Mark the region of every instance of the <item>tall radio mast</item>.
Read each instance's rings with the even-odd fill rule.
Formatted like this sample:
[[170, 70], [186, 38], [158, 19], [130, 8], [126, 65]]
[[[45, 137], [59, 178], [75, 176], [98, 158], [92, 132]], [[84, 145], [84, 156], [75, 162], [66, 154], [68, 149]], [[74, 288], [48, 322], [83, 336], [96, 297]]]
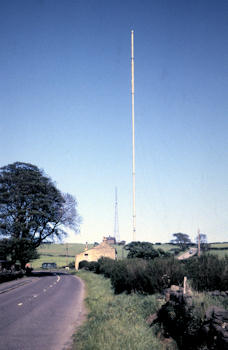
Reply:
[[134, 106], [134, 32], [132, 29], [131, 34], [131, 86], [132, 106], [132, 170], [133, 190], [133, 233], [132, 238], [134, 242], [136, 239], [136, 216], [135, 197], [135, 125]]
[[119, 227], [118, 212], [118, 207], [117, 190], [117, 186], [115, 189], [115, 210], [114, 227], [114, 236], [116, 240], [116, 243], [120, 241], [119, 231]]

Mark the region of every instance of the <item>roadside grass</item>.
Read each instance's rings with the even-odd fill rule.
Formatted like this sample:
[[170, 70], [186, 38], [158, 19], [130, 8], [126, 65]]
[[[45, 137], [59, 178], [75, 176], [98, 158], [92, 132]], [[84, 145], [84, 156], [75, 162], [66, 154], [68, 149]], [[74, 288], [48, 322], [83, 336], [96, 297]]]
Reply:
[[85, 299], [88, 310], [88, 318], [84, 325], [80, 327], [75, 336], [72, 350], [147, 350], [160, 350], [164, 349], [162, 342], [156, 336], [152, 328], [147, 325], [146, 320], [147, 317], [157, 311], [163, 302], [155, 295], [144, 296], [135, 294], [127, 295], [125, 294], [115, 295], [111, 287], [110, 280], [94, 273], [80, 270], [77, 275], [85, 281], [86, 286], [87, 298]]

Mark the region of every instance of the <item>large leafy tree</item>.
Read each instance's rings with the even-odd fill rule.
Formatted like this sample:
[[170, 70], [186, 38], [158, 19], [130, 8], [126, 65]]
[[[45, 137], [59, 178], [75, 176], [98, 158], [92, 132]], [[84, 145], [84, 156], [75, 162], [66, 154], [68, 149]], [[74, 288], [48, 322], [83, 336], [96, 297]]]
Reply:
[[207, 239], [207, 235], [202, 233], [200, 233], [198, 237], [198, 234], [196, 238], [195, 239], [195, 240], [198, 245], [198, 241], [200, 238], [200, 249], [203, 251], [205, 251], [209, 250], [210, 245], [208, 244]]
[[80, 217], [76, 211], [77, 204], [74, 198], [69, 194], [62, 194], [56, 187], [53, 181], [40, 170], [37, 166], [26, 163], [17, 162], [0, 168], [0, 237], [7, 239], [6, 251], [10, 253], [12, 262], [19, 260], [23, 268], [30, 259], [37, 257], [36, 249], [43, 241], [52, 241], [57, 238], [61, 239], [66, 234], [64, 230], [68, 227], [78, 232], [80, 221]]
[[139, 258], [147, 260], [150, 260], [160, 256], [164, 256], [166, 255], [164, 251], [162, 249], [156, 250], [153, 248], [153, 244], [149, 242], [146, 242], [134, 241], [130, 243], [126, 245], [125, 245], [124, 249], [128, 251], [127, 259], [128, 258]]
[[180, 233], [175, 233], [173, 234], [174, 238], [175, 239], [171, 240], [171, 243], [179, 245], [182, 250], [183, 248], [183, 250], [187, 248], [190, 243], [191, 245], [191, 240], [188, 234]]

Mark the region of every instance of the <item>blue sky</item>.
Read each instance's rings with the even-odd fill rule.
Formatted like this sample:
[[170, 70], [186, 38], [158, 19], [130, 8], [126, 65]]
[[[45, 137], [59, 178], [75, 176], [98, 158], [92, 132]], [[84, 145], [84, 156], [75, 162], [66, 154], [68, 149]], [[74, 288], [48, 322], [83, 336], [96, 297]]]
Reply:
[[135, 30], [135, 103], [136, 141], [136, 239], [154, 242], [168, 242], [176, 231], [187, 233], [194, 240], [198, 227], [207, 235], [209, 241], [228, 241], [228, 97], [228, 2], [224, 0], [217, 1], [183, 0], [138, 1], [68, 0], [47, 0], [11, 1], [1, 0], [0, 5], [0, 114], [1, 118], [0, 131], [1, 166], [17, 161], [29, 162], [43, 169], [54, 180], [61, 191], [73, 194], [78, 199], [78, 209], [83, 218], [80, 236], [70, 235], [68, 240], [76, 242], [100, 241], [104, 235], [113, 234], [114, 224], [114, 190], [118, 187], [119, 226], [121, 239], [130, 241], [132, 236], [131, 96], [130, 31]]

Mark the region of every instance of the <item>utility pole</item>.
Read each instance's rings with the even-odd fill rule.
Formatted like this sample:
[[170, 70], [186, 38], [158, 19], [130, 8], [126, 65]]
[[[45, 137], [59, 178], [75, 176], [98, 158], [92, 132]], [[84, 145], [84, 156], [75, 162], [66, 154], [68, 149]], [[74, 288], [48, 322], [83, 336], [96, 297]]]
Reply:
[[200, 229], [198, 229], [198, 257], [200, 257]]
[[114, 227], [114, 236], [116, 240], [116, 243], [119, 242], [120, 238], [119, 233], [119, 228], [118, 211], [118, 207], [117, 190], [117, 186], [115, 189], [115, 210]]
[[132, 29], [131, 34], [131, 86], [132, 106], [132, 166], [133, 194], [133, 233], [132, 238], [134, 242], [136, 239], [136, 216], [135, 197], [135, 125], [134, 106], [134, 32]]

